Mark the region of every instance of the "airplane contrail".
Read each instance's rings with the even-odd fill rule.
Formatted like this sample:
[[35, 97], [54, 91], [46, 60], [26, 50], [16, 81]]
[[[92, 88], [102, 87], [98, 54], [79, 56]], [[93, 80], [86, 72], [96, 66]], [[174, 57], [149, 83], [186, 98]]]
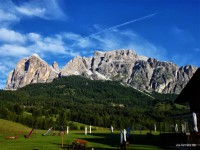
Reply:
[[[108, 31], [121, 27], [126, 25], [131, 24], [136, 22], [141, 21], [145, 19], [150, 18], [156, 15], [158, 13], [152, 13], [154, 14], [147, 15], [136, 19], [125, 22], [117, 25], [112, 26], [108, 28], [104, 29], [100, 31], [89, 35], [82, 38], [82, 40], [88, 38], [94, 38], [94, 36]], [[78, 43], [76, 42], [72, 44], [72, 47]]]
[[155, 13], [142, 17], [129, 21], [125, 22], [121, 24], [115, 25], [111, 27], [101, 30], [102, 31], [97, 32], [85, 37], [86, 38], [91, 38], [96, 35], [109, 31], [123, 26], [137, 22], [145, 19], [150, 18], [156, 15], [158, 13]]

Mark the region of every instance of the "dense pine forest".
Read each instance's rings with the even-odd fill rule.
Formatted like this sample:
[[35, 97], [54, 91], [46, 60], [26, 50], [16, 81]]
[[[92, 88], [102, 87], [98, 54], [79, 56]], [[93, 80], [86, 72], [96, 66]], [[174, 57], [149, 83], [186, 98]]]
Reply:
[[71, 129], [79, 129], [74, 122], [78, 122], [95, 126], [110, 127], [111, 124], [116, 128], [125, 128], [132, 125], [137, 126], [142, 125], [143, 129], [148, 129], [152, 128], [154, 123], [163, 122], [170, 122], [170, 115], [179, 113], [188, 112], [188, 107], [186, 106], [175, 104], [174, 101], [177, 95], [173, 94], [144, 93], [138, 91], [121, 83], [112, 81], [95, 81], [79, 76], [69, 76], [56, 79], [52, 83], [32, 84], [24, 87], [16, 91], [8, 91], [0, 90], [0, 118], [10, 120], [24, 124], [34, 128], [46, 129], [52, 126], [58, 128], [62, 125], [63, 126], [69, 125]]

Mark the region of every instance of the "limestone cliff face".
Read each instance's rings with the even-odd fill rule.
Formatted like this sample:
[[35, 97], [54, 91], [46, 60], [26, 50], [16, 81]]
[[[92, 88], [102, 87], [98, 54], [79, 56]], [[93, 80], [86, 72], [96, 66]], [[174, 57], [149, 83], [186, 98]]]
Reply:
[[107, 52], [102, 52], [96, 51], [93, 57], [87, 58], [78, 56], [71, 60], [60, 70], [57, 63], [54, 62], [52, 66], [50, 66], [38, 56], [34, 55], [26, 59], [21, 60], [17, 65], [17, 66], [10, 74], [7, 81], [6, 89], [17, 89], [31, 83], [38, 83], [51, 82], [55, 78], [64, 76], [75, 75], [81, 75], [89, 78], [93, 80], [110, 80], [119, 81], [140, 90], [153, 91], [164, 93], [179, 93], [187, 83], [192, 76], [195, 71], [196, 71], [197, 67], [189, 65], [185, 66], [179, 68], [177, 65], [170, 62], [162, 62], [157, 60], [153, 58], [148, 58], [144, 56], [138, 56], [134, 51], [130, 50], [117, 50], [113, 51]]
[[26, 58], [24, 59], [19, 62], [14, 70], [10, 72], [5, 89], [9, 89], [11, 90], [20, 88], [28, 84], [36, 83], [40, 83], [51, 82], [54, 78], [58, 77], [58, 73], [59, 73], [56, 69], [51, 66], [50, 66], [36, 54], [34, 54], [28, 58]]
[[92, 79], [97, 80], [101, 79], [102, 80], [110, 80], [119, 81], [128, 84], [137, 89], [142, 90], [150, 91], [155, 91], [161, 93], [180, 93], [183, 88], [187, 83], [192, 76], [195, 71], [196, 71], [197, 67], [189, 65], [185, 66], [179, 68], [177, 65], [170, 62], [162, 62], [157, 60], [153, 58], [148, 58], [144, 56], [138, 56], [134, 51], [130, 50], [118, 50], [114, 51], [106, 52], [101, 52], [97, 51], [94, 53], [94, 57], [90, 58], [81, 57], [77, 57], [70, 61], [61, 71], [61, 76], [72, 75], [83, 75]]
[[191, 66], [192, 65], [182, 67], [180, 68], [176, 65], [170, 62], [161, 62], [155, 59], [150, 58], [146, 61], [138, 61], [133, 68], [133, 71], [129, 81], [127, 82], [131, 85], [132, 85], [137, 88], [143, 90], [151, 91], [155, 91], [161, 93], [180, 93], [181, 91], [187, 83], [192, 76], [195, 71], [196, 71], [197, 67]]
[[58, 63], [54, 61], [52, 65], [53, 69], [57, 72], [59, 72], [60, 71]]
[[106, 53], [99, 52], [95, 52], [94, 56], [92, 60], [91, 69], [93, 72], [96, 71], [104, 76], [108, 79], [122, 81], [127, 82], [127, 81], [130, 77], [132, 73], [132, 69], [136, 61], [140, 60], [144, 60], [145, 58], [140, 57], [134, 52], [130, 50], [116, 50], [118, 51], [104, 52]]
[[93, 73], [89, 70], [91, 63], [91, 59], [93, 58], [89, 58], [77, 56], [78, 57], [76, 57], [72, 60], [69, 61], [64, 67], [61, 71], [60, 74], [61, 76], [76, 75], [83, 75], [84, 73], [88, 73], [86, 74], [90, 75]]

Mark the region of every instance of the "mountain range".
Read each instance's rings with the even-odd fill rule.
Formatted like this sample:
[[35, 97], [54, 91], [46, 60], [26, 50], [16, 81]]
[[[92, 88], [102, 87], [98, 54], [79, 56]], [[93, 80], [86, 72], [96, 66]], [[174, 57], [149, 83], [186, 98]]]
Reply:
[[51, 82], [55, 79], [65, 76], [75, 75], [79, 75], [84, 76], [92, 80], [105, 80], [118, 81], [139, 90], [149, 92], [155, 91], [161, 93], [180, 93], [189, 80], [197, 69], [197, 67], [189, 65], [184, 66], [180, 67], [175, 64], [171, 62], [166, 62], [160, 61], [154, 58], [149, 58], [145, 56], [141, 56], [137, 55], [134, 51], [130, 50], [123, 50], [117, 50], [106, 52], [95, 51], [93, 57], [82, 57], [78, 56], [71, 60], [70, 60], [61, 70], [56, 62], [50, 65], [36, 54], [34, 54], [27, 58], [25, 58], [18, 62], [15, 69], [11, 71], [8, 77], [5, 89], [8, 90], [15, 90], [25, 86], [29, 84], [38, 83], [45, 83]]

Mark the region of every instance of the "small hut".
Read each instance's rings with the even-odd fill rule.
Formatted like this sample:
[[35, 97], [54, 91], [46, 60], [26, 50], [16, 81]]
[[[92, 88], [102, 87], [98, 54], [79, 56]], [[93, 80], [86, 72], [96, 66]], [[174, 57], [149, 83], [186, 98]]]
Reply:
[[192, 112], [196, 112], [194, 113], [199, 114], [200, 112], [200, 68], [198, 68], [192, 77], [184, 88], [178, 96], [175, 101], [175, 103], [189, 103], [190, 109], [191, 114]]
[[[192, 77], [184, 88], [178, 96], [175, 101], [175, 103], [189, 103], [190, 108], [190, 112], [186, 115], [191, 114], [190, 117], [193, 118], [193, 125], [192, 123], [193, 129], [189, 132], [193, 134], [190, 134], [189, 137], [192, 138], [192, 142], [197, 143], [199, 144], [200, 140], [200, 133], [199, 135], [198, 131], [200, 123], [200, 68], [198, 68], [195, 73], [194, 73]], [[196, 133], [194, 134], [193, 132], [198, 132]], [[184, 113], [183, 116], [185, 115]]]
[[[191, 78], [187, 84], [183, 89], [179, 95], [177, 97], [175, 101], [175, 103], [184, 104], [189, 103], [190, 111], [190, 112], [184, 114], [180, 114], [174, 115], [172, 117], [174, 120], [174, 128], [175, 126], [175, 121], [177, 118], [180, 122], [180, 127], [182, 124], [182, 128], [181, 133], [175, 133], [177, 132], [170, 134], [164, 134], [161, 136], [162, 140], [162, 141], [166, 142], [167, 140], [168, 139], [172, 139], [167, 141], [173, 145], [179, 143], [181, 143], [200, 144], [200, 135], [198, 132], [194, 132], [194, 127], [195, 121], [193, 121], [193, 124], [190, 123], [193, 128], [192, 130], [188, 131], [188, 133], [186, 133], [186, 124], [185, 127], [182, 121], [185, 118], [190, 118], [194, 120], [195, 116], [196, 117], [198, 121], [197, 125], [199, 130], [200, 124], [200, 68], [198, 68]], [[197, 126], [196, 127], [197, 130]]]
[[198, 122], [197, 124], [199, 127], [200, 123], [200, 68], [198, 68], [192, 77], [184, 88], [178, 96], [175, 101], [175, 103], [189, 103], [190, 108], [190, 112], [191, 114], [193, 113], [197, 114], [197, 118]]

